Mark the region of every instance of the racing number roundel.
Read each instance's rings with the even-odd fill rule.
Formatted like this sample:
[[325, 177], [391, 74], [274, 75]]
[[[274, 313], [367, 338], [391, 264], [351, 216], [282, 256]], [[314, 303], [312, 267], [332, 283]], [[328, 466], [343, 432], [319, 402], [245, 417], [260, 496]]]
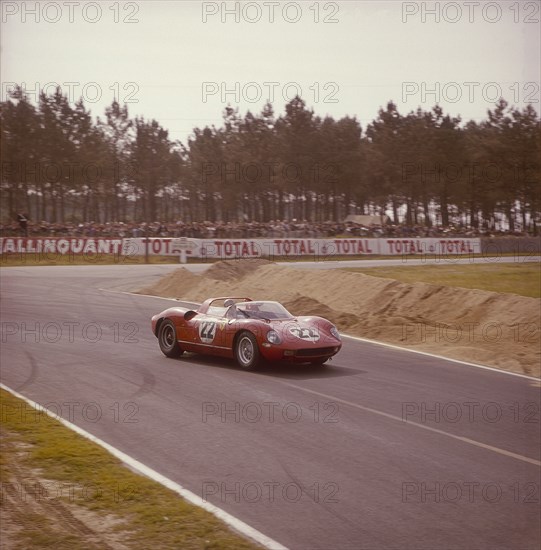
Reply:
[[199, 324], [199, 335], [202, 342], [208, 344], [212, 343], [215, 337], [216, 333], [216, 322], [212, 321], [204, 321]]
[[311, 341], [312, 342], [316, 342], [320, 339], [320, 335], [318, 330], [314, 327], [305, 327], [295, 326], [290, 328], [289, 329], [290, 333], [299, 338], [303, 340]]

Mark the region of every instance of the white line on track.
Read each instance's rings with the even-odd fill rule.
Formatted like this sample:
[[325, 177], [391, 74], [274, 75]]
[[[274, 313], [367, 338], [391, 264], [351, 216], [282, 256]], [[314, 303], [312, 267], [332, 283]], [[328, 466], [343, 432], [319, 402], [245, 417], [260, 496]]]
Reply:
[[506, 456], [541, 467], [541, 461], [515, 453], [461, 436], [455, 435], [433, 427], [405, 420], [398, 416], [338, 398], [334, 396], [308, 389], [304, 387], [289, 383], [283, 382], [284, 385], [297, 389], [337, 402], [374, 414], [388, 418], [410, 426], [423, 429], [458, 440], [471, 445], [478, 447]]
[[351, 339], [400, 350], [436, 358], [442, 360], [464, 365], [488, 370], [504, 374], [520, 377], [539, 382], [540, 379], [532, 376], [512, 372], [484, 365], [468, 362], [439, 355], [412, 349], [399, 346], [378, 341], [355, 336], [346, 335], [341, 333], [341, 336]]
[[[447, 357], [431, 353], [408, 348], [395, 345], [379, 341], [356, 336], [353, 336], [341, 333], [341, 336], [350, 339], [386, 347], [398, 350], [422, 355], [435, 358], [441, 360], [478, 368], [504, 374], [523, 378], [539, 382], [539, 378], [527, 375], [512, 372], [497, 368]], [[152, 295], [138, 294], [126, 291], [121, 291], [99, 288], [98, 290], [105, 292], [128, 294], [138, 296], [147, 297], [170, 301], [187, 303], [196, 305], [190, 301], [185, 301], [181, 299], [160, 297]]]
[[146, 476], [178, 494], [189, 502], [209, 512], [224, 522], [234, 530], [270, 550], [289, 550], [285, 547], [242, 521], [216, 506], [203, 500], [202, 498], [154, 470], [74, 424], [58, 416], [44, 407], [1, 383], [0, 388], [23, 400], [36, 410], [42, 411], [76, 433], [99, 445], [127, 465], [141, 474]]
[[148, 297], [161, 300], [166, 300], [175, 302], [179, 302], [191, 304], [198, 306], [202, 304], [178, 298], [170, 298], [144, 294], [135, 293], [135, 292], [115, 290], [110, 289], [98, 288], [98, 290], [102, 292], [115, 293], [130, 295], [135, 296]]

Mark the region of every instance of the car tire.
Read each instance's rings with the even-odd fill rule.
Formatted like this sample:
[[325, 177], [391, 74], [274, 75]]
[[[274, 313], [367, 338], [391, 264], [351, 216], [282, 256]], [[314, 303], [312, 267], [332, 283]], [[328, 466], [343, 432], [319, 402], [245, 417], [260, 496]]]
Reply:
[[242, 331], [236, 340], [234, 352], [236, 360], [239, 366], [245, 370], [254, 370], [259, 366], [261, 359], [258, 344], [256, 338], [251, 332]]
[[165, 319], [161, 324], [158, 333], [158, 340], [160, 348], [163, 354], [170, 358], [176, 358], [181, 356], [183, 352], [178, 343], [176, 335], [176, 328], [173, 322], [169, 319]]
[[325, 365], [329, 358], [319, 358], [321, 359], [317, 359], [310, 362], [312, 365], [321, 366]]

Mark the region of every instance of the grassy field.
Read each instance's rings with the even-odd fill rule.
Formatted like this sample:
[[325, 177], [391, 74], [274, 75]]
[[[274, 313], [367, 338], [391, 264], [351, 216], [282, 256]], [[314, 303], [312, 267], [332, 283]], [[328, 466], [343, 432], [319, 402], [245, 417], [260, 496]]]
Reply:
[[178, 495], [155, 482], [133, 472], [102, 448], [75, 433], [44, 413], [35, 411], [30, 406], [5, 391], [0, 390], [2, 422], [1, 427], [3, 441], [0, 454], [0, 468], [3, 541], [9, 539], [6, 547], [21, 549], [43, 548], [99, 550], [108, 542], [115, 541], [129, 548], [163, 548], [245, 550], [260, 548], [232, 532], [225, 524], [203, 509], [189, 504]]
[[[123, 256], [111, 254], [65, 255], [49, 253], [8, 253], [0, 256], [0, 267], [42, 266], [53, 265], [138, 265], [146, 264], [144, 256]], [[336, 261], [359, 260], [398, 259], [406, 263], [411, 259], [422, 259], [420, 255], [403, 255], [394, 257], [373, 255], [355, 256], [338, 255], [320, 256], [312, 255], [308, 256], [272, 257], [272, 261], [288, 262], [307, 261]], [[179, 264], [179, 258], [174, 256], [149, 255], [148, 264]], [[518, 255], [514, 253], [499, 254], [498, 257], [505, 258], [509, 261], [515, 261], [519, 263], [522, 257], [531, 257], [531, 252]], [[214, 263], [222, 259], [198, 259], [188, 259], [188, 263]], [[474, 259], [492, 258], [492, 255], [484, 256], [480, 254], [466, 256], [470, 261]], [[426, 254], [423, 259], [429, 260], [434, 259], [433, 255]], [[442, 259], [443, 263], [453, 261], [453, 257]], [[236, 261], [233, 257], [231, 260]]]
[[[0, 266], [5, 267], [37, 266], [58, 265], [141, 265], [146, 263], [144, 256], [121, 256], [109, 254], [101, 254], [92, 256], [76, 255], [43, 255], [31, 253], [24, 254], [13, 254], [5, 255], [0, 257]], [[148, 264], [177, 264], [181, 265], [177, 256], [164, 256], [157, 255], [148, 257]], [[374, 256], [362, 256], [358, 257], [344, 256], [328, 257], [320, 259], [330, 261], [346, 260], [379, 259], [384, 257]], [[273, 260], [286, 262], [297, 261], [318, 261], [312, 256], [307, 257], [299, 257], [289, 258], [287, 257], [273, 258]], [[216, 263], [222, 259], [198, 259], [188, 259], [188, 263]], [[233, 258], [232, 261], [238, 261]]]
[[[539, 263], [525, 263], [522, 259], [532, 255], [528, 253], [518, 256], [514, 254], [501, 254], [502, 259], [506, 259], [509, 263], [493, 263], [449, 264], [449, 260], [436, 265], [408, 266], [407, 262], [411, 259], [421, 259], [416, 255], [395, 257], [381, 256], [328, 256], [319, 259], [326, 261], [352, 260], [400, 259], [404, 262], [404, 266], [345, 268], [346, 270], [360, 272], [379, 277], [391, 278], [410, 283], [417, 281], [444, 285], [512, 293], [532, 297], [541, 297], [541, 276]], [[0, 267], [8, 267], [62, 265], [145, 265], [145, 256], [123, 256], [108, 254], [84, 255], [64, 255], [31, 253], [21, 254], [0, 255]], [[148, 256], [149, 264], [180, 264], [175, 256]], [[292, 257], [273, 258], [274, 260], [287, 263], [294, 261], [314, 261], [318, 259], [312, 256]], [[471, 262], [474, 258], [482, 261], [483, 255], [467, 256]], [[190, 259], [187, 263], [201, 263], [202, 259]], [[207, 259], [202, 263], [215, 263], [220, 259]]]
[[[123, 256], [112, 254], [74, 255], [47, 254], [31, 253], [12, 253], [0, 256], [0, 266], [7, 267], [62, 265], [138, 265], [145, 264], [145, 256]], [[149, 264], [172, 264], [179, 263], [178, 257], [170, 256], [149, 256], [148, 261]]]
[[347, 268], [347, 271], [359, 272], [374, 276], [395, 279], [406, 283], [423, 282], [434, 284], [516, 294], [529, 297], [537, 298], [541, 297], [541, 263], [517, 263], [458, 265], [438, 265], [387, 267]]

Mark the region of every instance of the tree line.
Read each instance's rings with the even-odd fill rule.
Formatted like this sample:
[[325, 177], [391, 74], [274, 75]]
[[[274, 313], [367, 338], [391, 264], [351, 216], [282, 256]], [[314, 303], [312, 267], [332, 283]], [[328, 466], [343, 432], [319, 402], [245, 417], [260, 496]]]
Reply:
[[195, 128], [185, 143], [171, 140], [168, 131], [155, 120], [129, 116], [127, 106], [114, 101], [95, 121], [81, 99], [72, 105], [59, 89], [48, 95], [41, 93], [37, 106], [18, 88], [0, 106], [2, 174], [1, 179], [2, 217], [13, 219], [17, 212], [25, 212], [31, 219], [55, 222], [163, 221], [248, 221], [267, 222], [273, 220], [342, 221], [347, 214], [383, 214], [390, 211], [393, 223], [451, 226], [492, 227], [497, 219], [504, 219], [512, 230], [519, 228], [537, 231], [541, 209], [541, 119], [531, 104], [519, 109], [501, 99], [480, 123], [446, 115], [440, 106], [402, 114], [391, 100], [363, 130], [356, 117], [321, 118], [298, 96], [285, 105], [285, 112], [278, 117], [269, 103], [256, 115], [249, 111], [243, 116], [231, 105], [225, 108], [221, 127]]

